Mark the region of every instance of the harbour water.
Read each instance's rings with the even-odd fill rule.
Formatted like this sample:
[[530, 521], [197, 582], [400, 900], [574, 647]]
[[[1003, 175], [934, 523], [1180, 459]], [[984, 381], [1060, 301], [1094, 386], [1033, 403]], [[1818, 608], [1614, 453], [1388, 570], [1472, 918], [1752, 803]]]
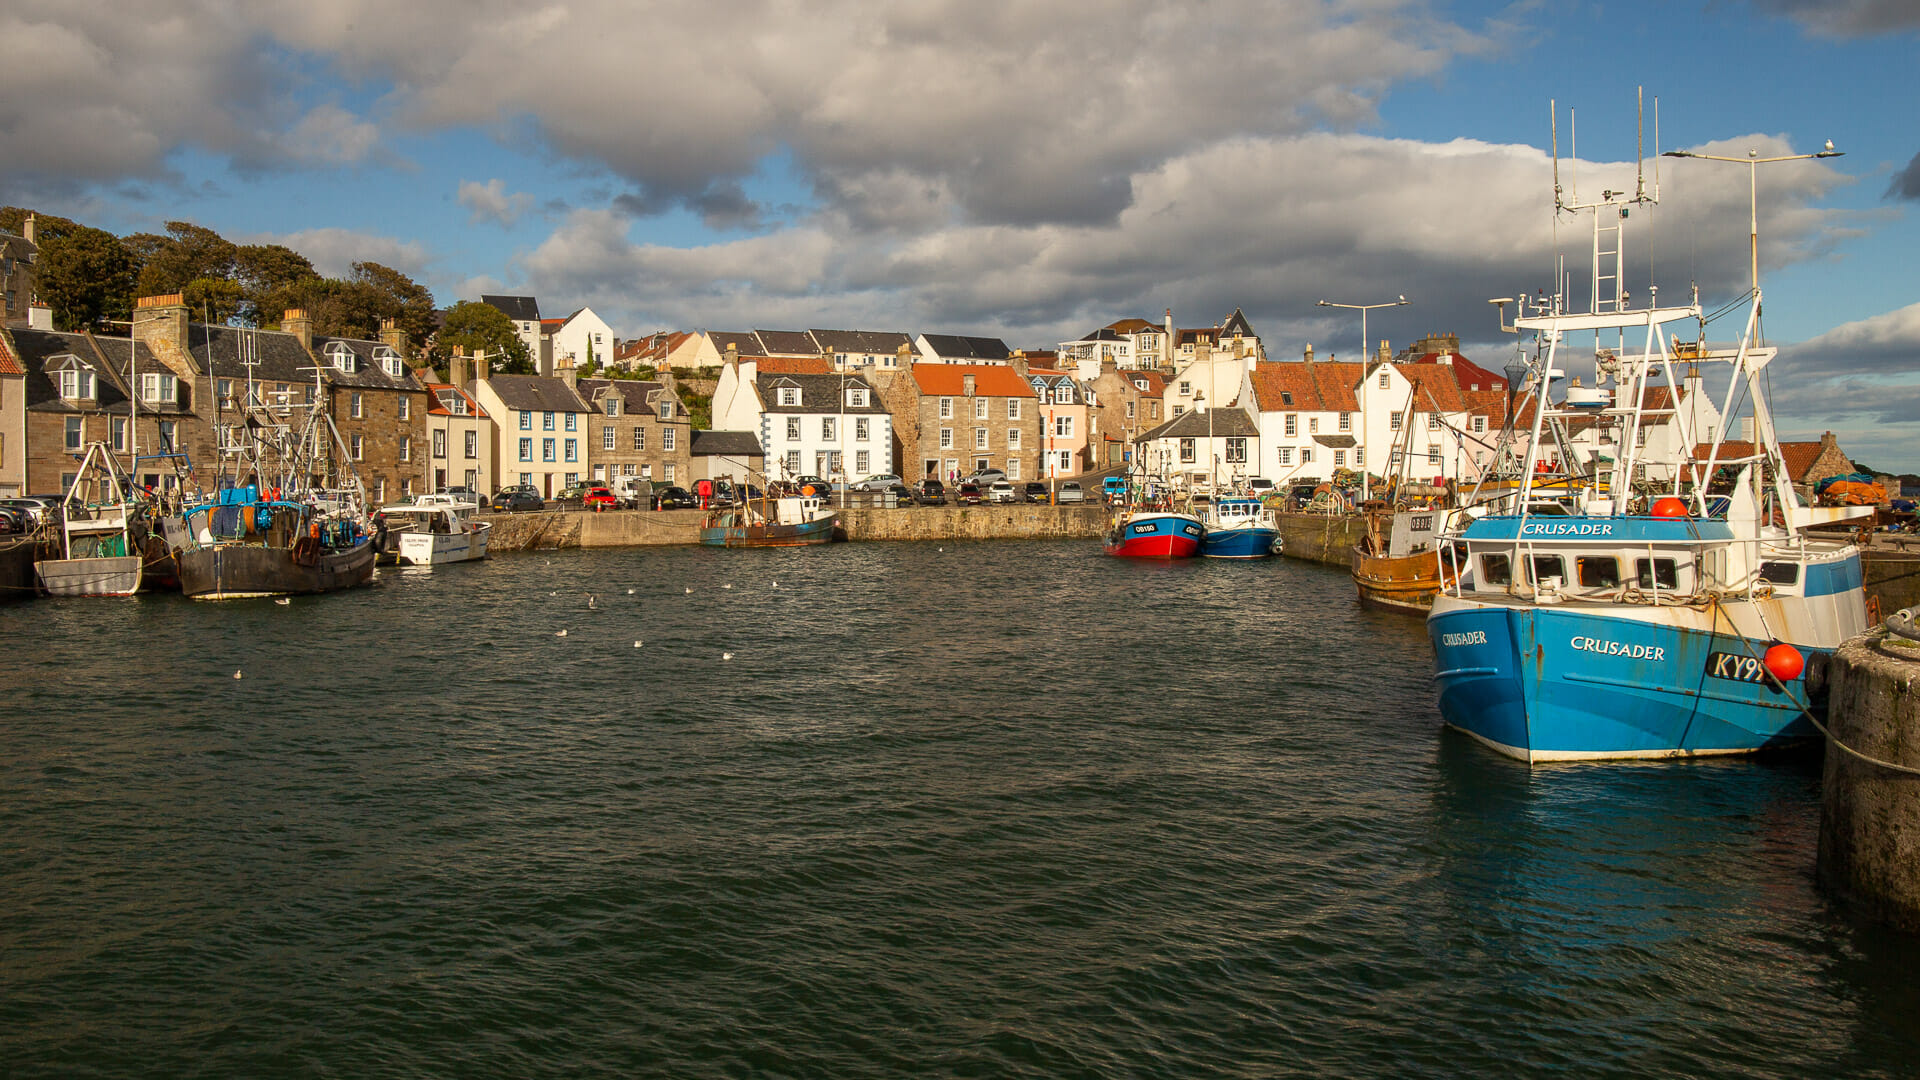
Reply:
[[375, 589], [273, 602], [43, 601], [0, 608], [0, 686], [0, 1075], [23, 1076], [1339, 1076], [1897, 1076], [1920, 1069], [1920, 946], [1852, 923], [1814, 888], [1818, 763], [1777, 759], [1530, 769], [1439, 729], [1421, 623], [1357, 609], [1345, 573], [1299, 562], [1134, 564], [1078, 543], [866, 544], [783, 551], [660, 549], [538, 553], [381, 578]]

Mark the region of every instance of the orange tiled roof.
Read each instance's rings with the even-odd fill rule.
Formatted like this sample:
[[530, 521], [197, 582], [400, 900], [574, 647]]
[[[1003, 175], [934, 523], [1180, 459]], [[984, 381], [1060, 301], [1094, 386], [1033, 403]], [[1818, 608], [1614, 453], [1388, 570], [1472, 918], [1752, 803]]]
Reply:
[[756, 359], [756, 371], [760, 374], [832, 374], [832, 363], [827, 358], [820, 356], [803, 357], [783, 356], [763, 356]]
[[912, 368], [914, 379], [923, 395], [940, 396], [960, 396], [963, 392], [965, 375], [974, 375], [975, 396], [1035, 398], [1036, 394], [1029, 383], [1007, 365], [913, 364]]
[[1461, 412], [1466, 408], [1452, 365], [1395, 365], [1396, 369], [1416, 386], [1414, 410], [1419, 411]]
[[[1779, 445], [1788, 468], [1790, 479], [1795, 482], [1803, 481], [1820, 455], [1823, 443], [1817, 441], [1807, 442], [1784, 442]], [[1721, 443], [1716, 459], [1720, 461], [1749, 457], [1756, 453], [1755, 444], [1747, 441], [1728, 440]], [[1696, 461], [1705, 462], [1712, 449], [1710, 445], [1705, 443], [1695, 446], [1693, 454]]]
[[428, 382], [424, 382], [431, 403], [428, 410], [431, 415], [456, 416], [441, 403], [440, 395], [444, 392], [450, 392], [466, 399], [468, 411], [464, 416], [484, 418], [488, 415], [473, 396], [462, 389], [451, 384]]
[[1121, 373], [1122, 377], [1132, 381], [1145, 381], [1148, 385], [1144, 393], [1156, 396], [1164, 395], [1166, 385], [1165, 378], [1160, 372], [1151, 370], [1131, 370]]
[[4, 338], [0, 338], [0, 375], [14, 375], [23, 376], [27, 373], [8, 345]]

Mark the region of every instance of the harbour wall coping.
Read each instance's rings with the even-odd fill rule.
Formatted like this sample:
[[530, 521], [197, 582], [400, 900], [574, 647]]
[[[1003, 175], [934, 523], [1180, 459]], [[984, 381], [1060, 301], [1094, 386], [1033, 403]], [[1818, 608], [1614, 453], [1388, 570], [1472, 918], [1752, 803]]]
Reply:
[[1911, 647], [1879, 627], [1844, 643], [1823, 665], [1830, 692], [1827, 722], [1831, 735], [1824, 762], [1823, 797], [1817, 863], [1820, 882], [1872, 919], [1909, 932], [1920, 932], [1920, 777], [1861, 760], [1831, 744], [1834, 740], [1872, 758], [1920, 770], [1920, 695], [1914, 691], [1920, 679], [1920, 645]]

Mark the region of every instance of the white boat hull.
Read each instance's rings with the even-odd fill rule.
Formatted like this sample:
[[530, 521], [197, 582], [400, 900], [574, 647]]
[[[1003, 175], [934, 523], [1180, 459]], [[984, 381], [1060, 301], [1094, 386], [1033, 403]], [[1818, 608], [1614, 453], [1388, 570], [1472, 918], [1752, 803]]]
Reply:
[[71, 597], [90, 596], [132, 596], [140, 590], [143, 577], [143, 558], [138, 555], [125, 556], [41, 561], [35, 564], [35, 571], [42, 590], [51, 596]]
[[482, 559], [486, 557], [491, 523], [475, 523], [468, 531], [447, 533], [407, 531], [400, 534], [397, 556], [402, 565], [429, 566]]

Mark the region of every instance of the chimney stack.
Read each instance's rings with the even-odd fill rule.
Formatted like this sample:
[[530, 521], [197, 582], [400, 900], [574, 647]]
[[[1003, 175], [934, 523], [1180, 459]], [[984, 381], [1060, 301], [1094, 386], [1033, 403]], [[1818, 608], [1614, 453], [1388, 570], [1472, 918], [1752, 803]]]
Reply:
[[286, 309], [281, 326], [282, 330], [296, 337], [304, 349], [311, 352], [312, 346], [312, 320], [307, 311], [303, 309]]
[[385, 318], [380, 321], [379, 341], [393, 348], [405, 358], [409, 352], [409, 336], [407, 332], [397, 326], [397, 320], [390, 318]]
[[476, 380], [480, 382], [488, 381], [491, 376], [491, 360], [484, 349], [476, 350], [475, 359]]
[[448, 382], [457, 387], [465, 387], [468, 377], [468, 360], [464, 347], [456, 347], [454, 353], [449, 362], [448, 375]]
[[36, 301], [29, 306], [28, 317], [28, 327], [35, 330], [50, 331], [54, 329], [53, 315], [50, 306], [42, 302]]
[[1309, 363], [1313, 363], [1315, 359], [1314, 349], [1310, 342], [1305, 347], [1303, 358], [1304, 362]]
[[37, 230], [36, 215], [30, 211], [23, 224], [23, 238], [30, 244], [37, 244], [36, 235]]
[[570, 354], [559, 363], [556, 373], [565, 381], [569, 388], [577, 388], [577, 369]]
[[177, 359], [188, 351], [188, 313], [181, 293], [137, 298], [135, 302], [131, 333], [133, 339], [144, 343], [157, 354], [170, 347]]

